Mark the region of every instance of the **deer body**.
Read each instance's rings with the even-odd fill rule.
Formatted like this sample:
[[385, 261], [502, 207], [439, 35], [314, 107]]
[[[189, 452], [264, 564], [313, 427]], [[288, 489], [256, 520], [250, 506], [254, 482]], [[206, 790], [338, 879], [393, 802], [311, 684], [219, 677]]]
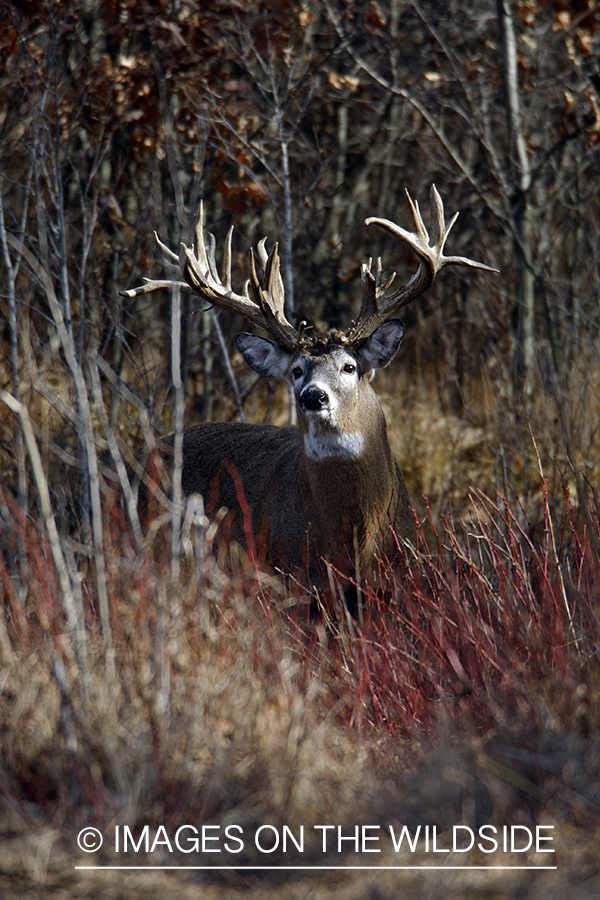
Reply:
[[[389, 554], [393, 548], [390, 524], [394, 525], [400, 538], [414, 538], [414, 518], [402, 476], [394, 460], [383, 471], [371, 453], [359, 461], [331, 458], [315, 462], [305, 456], [300, 429], [296, 426], [283, 427], [229, 423], [208, 423], [195, 426], [184, 433], [182, 488], [185, 495], [201, 493], [210, 514], [225, 506], [232, 515], [229, 534], [231, 538], [246, 544], [247, 538], [238, 488], [230, 467], [239, 473], [245, 501], [251, 514], [252, 536], [257, 543], [265, 542], [270, 560], [282, 563], [291, 569], [304, 569], [321, 556], [344, 568], [354, 563], [354, 530], [360, 557], [370, 559], [377, 548]], [[157, 443], [159, 451], [167, 459], [172, 452], [174, 436]], [[365, 480], [371, 481], [374, 463], [377, 467], [377, 483], [368, 491], [364, 491]]]
[[[369, 381], [374, 366], [385, 365], [398, 349], [403, 330], [400, 322], [382, 325], [388, 343], [382, 348], [375, 335], [360, 354], [352, 355], [341, 347], [322, 345], [312, 352], [290, 353], [267, 340], [251, 335], [240, 335], [237, 342], [248, 363], [265, 377], [286, 377], [294, 384], [299, 425], [282, 427], [236, 423], [205, 423], [184, 431], [183, 446], [182, 489], [185, 495], [202, 494], [209, 514], [224, 506], [230, 511], [230, 537], [245, 543], [247, 537], [242, 508], [245, 501], [250, 511], [253, 537], [265, 542], [269, 557], [293, 569], [312, 569], [322, 556], [345, 570], [354, 564], [357, 550], [362, 559], [371, 560], [378, 550], [390, 556], [396, 539], [414, 539], [414, 516], [401, 472], [392, 454], [383, 412]], [[164, 461], [172, 459], [174, 435], [157, 443]], [[371, 345], [379, 347], [377, 356], [368, 350]]]
[[[362, 267], [363, 300], [361, 310], [346, 332], [332, 331], [305, 336], [304, 323], [297, 330], [287, 321], [277, 246], [268, 255], [263, 240], [257, 247], [263, 275], [257, 275], [253, 252], [250, 257], [251, 278], [240, 295], [231, 288], [231, 229], [226, 243], [222, 276], [217, 271], [213, 238], [206, 247], [200, 210], [194, 250], [182, 245], [183, 281], [148, 281], [143, 287], [121, 293], [130, 297], [171, 286], [198, 295], [212, 304], [243, 315], [275, 338], [271, 341], [253, 334], [239, 334], [235, 342], [248, 364], [266, 378], [285, 378], [294, 388], [298, 425], [283, 427], [222, 423], [201, 424], [184, 431], [182, 485], [184, 494], [201, 493], [209, 513], [225, 506], [230, 510], [230, 536], [243, 542], [265, 541], [269, 556], [290, 569], [307, 568], [310, 578], [325, 559], [347, 571], [360, 553], [368, 567], [374, 563], [378, 550], [388, 557], [397, 542], [415, 537], [415, 520], [402, 475], [392, 455], [383, 412], [370, 383], [373, 373], [390, 362], [402, 341], [403, 325], [391, 315], [429, 287], [441, 267], [449, 263], [497, 271], [467, 258], [443, 256], [444, 244], [457, 215], [446, 228], [441, 197], [432, 187], [431, 204], [435, 232], [430, 240], [417, 205], [409, 198], [416, 230], [410, 233], [386, 219], [369, 219], [410, 245], [421, 261], [420, 268], [407, 284], [387, 294], [394, 278], [383, 275], [380, 259], [372, 273], [372, 261]], [[156, 444], [168, 470], [172, 468], [174, 439], [174, 435]], [[179, 266], [181, 260], [156, 238], [168, 265]], [[139, 487], [143, 507], [148, 494], [145, 483]]]

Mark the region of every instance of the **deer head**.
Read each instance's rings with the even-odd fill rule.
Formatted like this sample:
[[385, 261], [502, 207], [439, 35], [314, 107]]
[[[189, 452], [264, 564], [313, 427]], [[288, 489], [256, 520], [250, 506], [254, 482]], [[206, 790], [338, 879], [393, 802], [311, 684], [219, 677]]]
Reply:
[[[346, 331], [331, 330], [325, 334], [306, 330], [304, 321], [297, 329], [286, 319], [284, 290], [277, 244], [267, 254], [265, 237], [258, 245], [256, 253], [250, 249], [250, 276], [240, 294], [232, 290], [231, 272], [233, 227], [227, 233], [221, 275], [217, 271], [214, 235], [208, 234], [208, 247], [204, 235], [202, 202], [196, 226], [194, 249], [182, 244], [179, 258], [154, 235], [166, 261], [179, 268], [185, 280], [181, 281], [145, 279], [145, 285], [120, 293], [128, 297], [176, 286], [183, 292], [194, 293], [211, 304], [241, 315], [268, 333], [272, 340], [249, 334], [239, 335], [236, 342], [248, 364], [266, 378], [287, 378], [294, 387], [300, 418], [334, 424], [337, 411], [344, 406], [331, 392], [331, 385], [338, 383], [339, 396], [351, 394], [361, 379], [368, 379], [374, 370], [387, 365], [397, 351], [403, 335], [402, 323], [391, 318], [430, 287], [441, 268], [447, 265], [461, 265], [493, 272], [497, 270], [485, 264], [463, 257], [443, 255], [446, 241], [459, 213], [446, 226], [442, 200], [434, 184], [431, 189], [432, 237], [428, 234], [417, 203], [406, 193], [416, 230], [410, 232], [389, 220], [375, 217], [366, 218], [366, 225], [377, 224], [410, 246], [421, 261], [418, 270], [407, 283], [390, 292], [396, 274], [384, 274], [380, 258], [374, 267], [372, 259], [361, 267], [362, 301], [360, 312]], [[258, 275], [256, 255], [261, 271]]]

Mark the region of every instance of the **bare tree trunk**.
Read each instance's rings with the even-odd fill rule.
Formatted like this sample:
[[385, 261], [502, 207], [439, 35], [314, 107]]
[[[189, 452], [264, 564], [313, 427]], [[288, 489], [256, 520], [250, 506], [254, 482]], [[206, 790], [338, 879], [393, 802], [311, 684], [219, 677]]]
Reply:
[[528, 153], [522, 127], [518, 81], [516, 40], [514, 23], [510, 0], [498, 0], [498, 16], [503, 42], [507, 112], [510, 138], [516, 154], [517, 180], [511, 203], [518, 271], [517, 322], [517, 340], [515, 358], [515, 393], [528, 400], [532, 397], [535, 360], [534, 334], [535, 330], [535, 284], [532, 254], [532, 227], [530, 201], [531, 171]]
[[[11, 378], [13, 396], [17, 402], [20, 402], [17, 317], [16, 306], [16, 271], [19, 261], [14, 266], [8, 245], [4, 215], [4, 202], [0, 191], [0, 242], [2, 249], [6, 268], [8, 301], [10, 338]], [[25, 467], [24, 445], [22, 431], [18, 430], [16, 437], [16, 456], [18, 472], [19, 502], [22, 509], [26, 509], [27, 481]]]
[[202, 421], [210, 421], [212, 417], [213, 405], [213, 381], [212, 377], [213, 367], [214, 353], [210, 335], [212, 319], [211, 314], [207, 309], [200, 312], [201, 320], [201, 331], [202, 337], [201, 342], [203, 366], [203, 387], [202, 410], [201, 415]]
[[[292, 210], [291, 178], [289, 164], [288, 139], [284, 133], [283, 110], [278, 101], [276, 116], [277, 114], [278, 139], [281, 147], [282, 159], [282, 179], [284, 206], [284, 243], [283, 266], [283, 278], [285, 290], [285, 297], [286, 315], [290, 322], [294, 322], [296, 315], [294, 292], [293, 265], [293, 233]], [[296, 410], [294, 392], [290, 385], [288, 390], [289, 406], [289, 418], [290, 424], [296, 424]]]
[[180, 573], [180, 535], [183, 505], [182, 481], [183, 455], [184, 388], [181, 376], [181, 295], [178, 287], [171, 290], [171, 358], [172, 380], [175, 398], [174, 424], [175, 429], [173, 478], [173, 509], [171, 521], [171, 576], [173, 586], [178, 584]]
[[282, 155], [282, 173], [284, 204], [284, 270], [283, 275], [285, 290], [286, 316], [293, 322], [296, 315], [293, 274], [293, 243], [292, 234], [293, 230], [292, 215], [291, 178], [289, 164], [288, 141], [284, 134], [282, 116], [282, 111], [278, 111], [278, 122], [279, 138]]

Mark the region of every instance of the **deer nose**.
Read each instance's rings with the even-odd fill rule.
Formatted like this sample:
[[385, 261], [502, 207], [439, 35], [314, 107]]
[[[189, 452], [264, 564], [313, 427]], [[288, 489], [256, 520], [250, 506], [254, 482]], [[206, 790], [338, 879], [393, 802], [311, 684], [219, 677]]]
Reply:
[[299, 401], [302, 408], [311, 411], [316, 411], [325, 407], [328, 402], [328, 397], [325, 391], [317, 388], [307, 388], [300, 396]]

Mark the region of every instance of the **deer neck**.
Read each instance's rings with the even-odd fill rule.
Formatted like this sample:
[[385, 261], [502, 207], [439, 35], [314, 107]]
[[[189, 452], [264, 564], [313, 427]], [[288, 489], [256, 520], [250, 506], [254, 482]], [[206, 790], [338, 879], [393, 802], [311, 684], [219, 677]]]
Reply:
[[325, 427], [318, 422], [300, 419], [303, 441], [302, 461], [313, 504], [323, 527], [326, 531], [345, 530], [355, 526], [361, 531], [368, 531], [377, 519], [381, 519], [392, 499], [395, 482], [395, 469], [384, 416], [378, 401], [372, 393], [374, 402], [361, 406], [360, 417], [349, 417], [342, 428]]

